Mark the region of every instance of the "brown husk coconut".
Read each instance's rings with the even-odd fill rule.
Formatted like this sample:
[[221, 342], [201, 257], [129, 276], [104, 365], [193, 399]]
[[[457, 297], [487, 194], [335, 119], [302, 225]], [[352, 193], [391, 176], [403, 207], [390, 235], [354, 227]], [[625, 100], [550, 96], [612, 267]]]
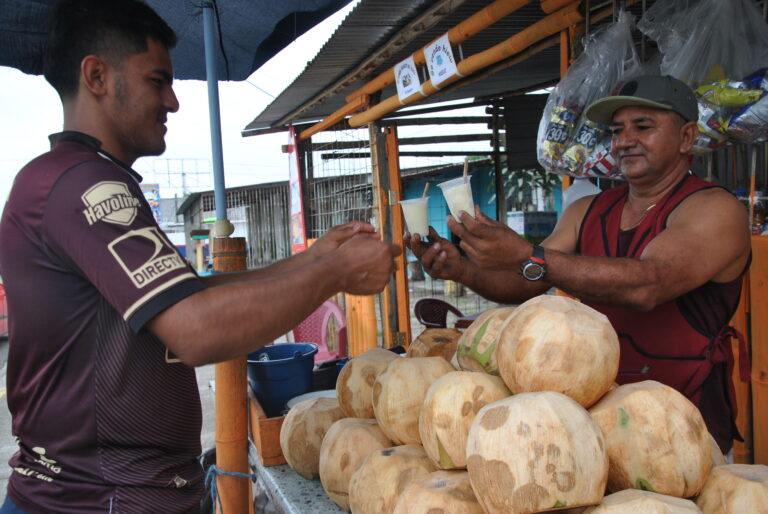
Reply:
[[419, 432], [419, 412], [430, 385], [440, 377], [455, 370], [443, 357], [416, 357], [414, 358], [400, 358], [389, 363], [383, 372], [376, 379], [373, 392], [373, 406], [376, 418], [385, 434], [397, 445], [412, 444], [421, 444]]
[[372, 402], [372, 391], [375, 380], [379, 373], [393, 360], [399, 358], [397, 354], [381, 348], [374, 348], [364, 352], [346, 363], [339, 374], [336, 384], [337, 399], [342, 410], [348, 417], [365, 418], [374, 418]]
[[762, 465], [731, 464], [715, 467], [707, 479], [701, 492], [696, 502], [697, 506], [706, 514], [739, 514], [743, 513], [758, 514], [768, 514], [768, 466]]
[[426, 357], [437, 356], [442, 357], [449, 362], [455, 356], [459, 338], [463, 335], [460, 330], [453, 328], [427, 328], [408, 346], [407, 353], [407, 357]]
[[698, 409], [680, 393], [672, 388], [655, 381], [644, 381], [636, 383], [622, 385], [606, 394], [590, 411], [605, 436], [610, 464], [608, 487], [611, 492], [635, 488], [683, 498], [697, 495], [712, 467], [712, 452], [711, 439]]
[[556, 391], [571, 397], [584, 407], [591, 406], [610, 389], [617, 375], [619, 360], [619, 344], [617, 334], [606, 316], [590, 307], [567, 297], [545, 294], [526, 301], [517, 308], [500, 335], [496, 351], [496, 357], [500, 374], [512, 393], [543, 391]]
[[328, 430], [323, 440], [320, 451], [319, 468], [320, 479], [323, 487], [331, 500], [343, 509], [349, 511], [349, 483], [353, 474], [368, 454], [379, 449], [391, 447], [392, 443], [381, 430], [375, 420], [360, 418], [345, 418], [335, 422]]
[[514, 512], [524, 514], [553, 509], [597, 504], [602, 500], [608, 473], [608, 463], [603, 436], [599, 428], [583, 407], [570, 398], [557, 392], [538, 392], [515, 395], [487, 405], [477, 414], [470, 430], [467, 446], [467, 467], [473, 489], [484, 510], [489, 514]]
[[700, 513], [699, 509], [692, 501], [642, 490], [628, 489], [606, 496], [601, 504], [584, 510], [582, 514], [625, 514], [629, 513], [644, 514], [687, 514]]
[[468, 472], [464, 471], [444, 471], [440, 470], [423, 476], [408, 484], [396, 502], [393, 514], [483, 514], [483, 511], [471, 487]]
[[368, 455], [351, 478], [349, 488], [349, 502], [351, 510], [354, 514], [376, 514], [392, 512], [398, 498], [408, 484], [420, 477], [428, 474], [436, 470], [424, 451], [422, 445], [403, 445], [375, 451]]
[[508, 397], [511, 393], [500, 378], [485, 373], [466, 371], [453, 371], [441, 377], [430, 386], [420, 412], [419, 421], [419, 431], [421, 440], [427, 454], [437, 467], [445, 470], [466, 468], [466, 444], [471, 425], [478, 411], [487, 404]]
[[320, 448], [324, 437], [327, 431], [334, 422], [345, 417], [336, 398], [315, 398], [303, 401], [293, 406], [289, 411], [282, 425], [280, 433], [280, 443], [283, 455], [291, 468], [300, 475], [308, 479], [313, 479], [319, 477], [319, 462]]
[[496, 349], [500, 333], [507, 320], [515, 311], [515, 307], [502, 307], [485, 311], [473, 321], [463, 334], [459, 341], [457, 350], [458, 362], [462, 370], [473, 371], [480, 371], [499, 376], [499, 371], [496, 356]]

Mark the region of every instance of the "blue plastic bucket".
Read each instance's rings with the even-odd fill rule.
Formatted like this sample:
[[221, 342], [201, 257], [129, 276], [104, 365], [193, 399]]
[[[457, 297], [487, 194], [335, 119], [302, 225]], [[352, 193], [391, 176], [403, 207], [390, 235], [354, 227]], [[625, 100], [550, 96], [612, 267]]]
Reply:
[[[314, 356], [318, 351], [318, 346], [313, 343], [284, 343], [267, 346], [248, 354], [248, 374], [251, 387], [258, 400], [268, 417], [280, 416], [286, 408], [287, 401], [296, 396], [309, 392], [312, 388]], [[268, 356], [270, 360], [259, 360], [264, 353]]]

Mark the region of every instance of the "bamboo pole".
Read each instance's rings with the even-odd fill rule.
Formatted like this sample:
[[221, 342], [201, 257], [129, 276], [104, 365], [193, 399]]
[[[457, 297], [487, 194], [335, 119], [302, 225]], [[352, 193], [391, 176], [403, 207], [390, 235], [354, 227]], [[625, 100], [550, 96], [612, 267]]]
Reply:
[[768, 236], [752, 236], [752, 246], [753, 258], [750, 273], [750, 305], [754, 307], [751, 311], [751, 329], [752, 361], [751, 372], [752, 386], [754, 463], [768, 465], [768, 407], [768, 350], [768, 324], [763, 314], [768, 303]]
[[[215, 365], [215, 415], [216, 465], [219, 470], [229, 472], [249, 473], [248, 464], [248, 413], [246, 356]], [[244, 514], [249, 512], [249, 505], [252, 505], [250, 479], [224, 475], [218, 475], [217, 486], [221, 502], [221, 511], [217, 505], [217, 511], [229, 514]], [[246, 269], [245, 237], [235, 238], [212, 238], [214, 269], [221, 272], [240, 271]]]
[[[741, 381], [740, 369], [738, 365], [740, 357], [740, 346], [735, 339], [732, 343], [735, 364], [731, 378], [734, 384], [737, 408], [737, 417], [735, 422], [744, 442], [734, 440], [733, 453], [734, 463], [743, 464], [752, 464], [753, 460], [752, 443], [753, 438], [752, 425], [751, 383]], [[749, 288], [750, 278], [748, 272], [744, 279], [738, 307], [731, 321], [731, 325], [749, 339], [749, 299], [750, 293]]]
[[[457, 25], [448, 31], [448, 38], [451, 44], [457, 45], [503, 18], [507, 15], [530, 3], [532, 0], [497, 0]], [[392, 67], [358, 89], [349, 94], [345, 98], [348, 103], [359, 96], [372, 94], [395, 82], [394, 66]], [[424, 51], [427, 45], [413, 54], [414, 63], [417, 67], [426, 63]]]
[[[406, 249], [402, 248], [403, 252], [396, 259], [397, 268], [395, 275], [397, 302], [398, 329], [405, 339], [399, 343], [407, 347], [412, 339], [410, 319], [410, 310], [407, 268]], [[387, 153], [389, 169], [390, 188], [394, 193], [393, 201], [400, 201], [402, 197], [402, 188], [399, 161], [399, 148], [396, 124], [385, 127]], [[405, 229], [405, 225], [401, 208], [392, 208], [392, 217], [393, 233], [398, 244], [402, 247], [402, 236]]]
[[[458, 74], [448, 78], [441, 83], [441, 87], [446, 86], [487, 66], [495, 63], [524, 50], [529, 46], [570, 26], [583, 20], [583, 16], [578, 12], [578, 4], [574, 3], [563, 9], [546, 17], [491, 48], [467, 58], [457, 64]], [[422, 92], [412, 95], [401, 101], [396, 94], [371, 107], [366, 111], [350, 117], [349, 122], [350, 126], [357, 127], [378, 119], [401, 106], [410, 104], [440, 90], [429, 80], [422, 85]]]
[[313, 135], [333, 125], [342, 120], [348, 115], [359, 110], [368, 105], [369, 101], [368, 95], [362, 95], [362, 96], [355, 98], [333, 113], [320, 122], [301, 132], [298, 139], [301, 141], [309, 138]]
[[541, 7], [542, 11], [548, 14], [555, 12], [565, 6], [569, 4], [574, 2], [574, 0], [541, 0]]

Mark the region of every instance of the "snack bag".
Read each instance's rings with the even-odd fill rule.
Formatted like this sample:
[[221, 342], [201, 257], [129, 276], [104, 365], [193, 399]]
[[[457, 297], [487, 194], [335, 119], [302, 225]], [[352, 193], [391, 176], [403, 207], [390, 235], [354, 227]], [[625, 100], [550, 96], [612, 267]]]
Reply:
[[573, 63], [564, 77], [550, 94], [541, 119], [537, 141], [538, 159], [544, 170], [555, 173], [582, 177], [585, 173], [585, 166], [596, 145], [607, 134], [607, 127], [596, 124], [583, 118], [582, 113], [587, 106], [597, 99], [607, 95], [621, 77], [626, 75], [627, 71], [639, 69], [639, 60], [635, 51], [631, 31], [634, 25], [634, 16], [622, 10], [617, 22], [604, 26], [588, 36], [584, 44], [584, 51]]

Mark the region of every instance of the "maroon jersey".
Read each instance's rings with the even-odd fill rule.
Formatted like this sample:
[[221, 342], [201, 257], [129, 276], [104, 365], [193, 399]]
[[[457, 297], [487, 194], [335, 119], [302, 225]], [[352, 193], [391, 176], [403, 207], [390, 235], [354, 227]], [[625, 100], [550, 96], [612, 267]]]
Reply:
[[84, 134], [67, 132], [50, 137], [54, 147], [19, 171], [0, 223], [0, 269], [7, 291], [10, 325], [7, 377], [8, 403], [12, 416], [12, 429], [20, 448], [12, 458], [8, 494], [19, 507], [30, 512], [84, 513], [89, 512], [159, 513], [188, 512], [197, 506], [202, 492], [202, 470], [196, 458], [200, 453], [201, 410], [194, 369], [172, 359], [161, 342], [143, 327], [161, 311], [205, 287], [157, 225], [139, 186], [139, 174], [99, 151], [100, 142]]
[[[742, 276], [728, 283], [709, 282], [648, 312], [585, 302], [608, 317], [618, 334], [620, 342], [620, 363], [617, 381], [621, 384], [643, 380], [655, 380], [676, 388], [699, 407], [710, 432], [724, 451], [729, 451], [733, 439], [739, 437], [733, 422], [736, 413], [731, 374], [733, 362], [731, 338], [738, 334], [728, 324], [738, 305], [742, 281]], [[639, 258], [647, 245], [666, 228], [667, 218], [675, 208], [691, 194], [706, 188], [718, 187], [688, 173], [655, 207], [638, 226], [629, 231], [620, 231], [621, 214], [628, 195], [628, 185], [610, 189], [598, 195], [592, 202], [584, 218], [580, 231], [578, 252], [582, 255]]]

